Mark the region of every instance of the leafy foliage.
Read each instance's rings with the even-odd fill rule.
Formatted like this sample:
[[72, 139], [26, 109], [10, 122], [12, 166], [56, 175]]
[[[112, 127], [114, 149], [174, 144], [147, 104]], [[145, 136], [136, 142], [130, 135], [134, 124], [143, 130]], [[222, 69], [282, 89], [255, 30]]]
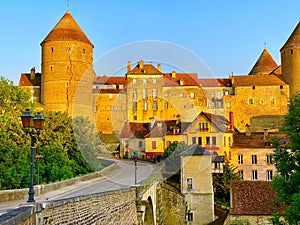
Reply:
[[[31, 140], [29, 136], [25, 134], [22, 128], [20, 117], [25, 108], [30, 108], [34, 113], [36, 110], [30, 99], [30, 94], [27, 90], [14, 86], [14, 84], [1, 76], [0, 81], [0, 190], [29, 187], [30, 155], [30, 146]], [[69, 178], [88, 173], [94, 171], [83, 157], [80, 151], [78, 151], [78, 147], [73, 130], [72, 121], [66, 114], [57, 112], [44, 112], [45, 122], [45, 129], [41, 133], [35, 146], [37, 153], [43, 155], [43, 159], [39, 164], [35, 163], [35, 185], [37, 178], [37, 166], [39, 165], [40, 171], [40, 177], [41, 183], [47, 183]], [[81, 138], [87, 138], [87, 135], [91, 136], [91, 133], [86, 132]], [[87, 122], [82, 124], [84, 126], [89, 126]]]
[[[282, 212], [278, 212], [273, 216], [272, 220], [274, 224], [281, 224], [285, 223], [292, 224], [300, 224], [300, 95], [296, 95], [295, 97], [291, 99], [290, 104], [289, 112], [285, 119], [285, 125], [282, 130], [287, 133], [290, 143], [286, 146], [281, 146], [279, 141], [273, 140], [273, 144], [275, 148], [273, 157], [273, 161], [278, 173], [274, 178], [272, 182], [272, 187], [278, 192], [277, 204], [284, 208]], [[284, 218], [285, 222], [279, 219], [281, 215]]]
[[188, 146], [184, 143], [182, 142], [176, 143], [178, 142], [173, 142], [166, 148], [162, 157], [165, 161], [165, 163], [167, 170], [175, 172], [180, 170], [180, 154], [187, 149]]
[[227, 160], [226, 160], [223, 166], [223, 173], [219, 173], [213, 174], [213, 183], [216, 201], [224, 204], [229, 205], [230, 201], [230, 185], [231, 181], [236, 181], [241, 180], [241, 175], [236, 172], [236, 168]]

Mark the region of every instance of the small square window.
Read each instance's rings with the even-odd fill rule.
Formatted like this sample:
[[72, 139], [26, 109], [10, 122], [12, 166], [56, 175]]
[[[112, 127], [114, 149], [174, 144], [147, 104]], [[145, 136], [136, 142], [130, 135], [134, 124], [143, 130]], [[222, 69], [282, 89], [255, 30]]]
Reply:
[[192, 190], [193, 186], [193, 179], [191, 178], [187, 178], [187, 188], [188, 190]]
[[187, 215], [187, 220], [189, 221], [193, 221], [193, 213], [189, 212]]

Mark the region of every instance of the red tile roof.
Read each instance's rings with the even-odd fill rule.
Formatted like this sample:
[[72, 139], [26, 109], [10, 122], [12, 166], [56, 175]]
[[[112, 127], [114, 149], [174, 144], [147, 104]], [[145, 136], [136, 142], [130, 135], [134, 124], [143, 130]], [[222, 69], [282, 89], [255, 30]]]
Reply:
[[233, 144], [232, 148], [262, 148], [269, 147], [269, 146], [265, 144], [271, 141], [270, 140], [274, 137], [279, 138], [280, 141], [283, 142], [288, 143], [288, 138], [286, 134], [282, 133], [277, 133], [279, 132], [273, 133], [275, 132], [269, 132], [268, 134], [264, 135], [264, 132], [252, 132], [248, 137], [246, 133], [235, 133], [233, 136]]
[[151, 64], [144, 64], [143, 61], [140, 61], [134, 68], [127, 72], [127, 75], [141, 74], [146, 75], [162, 75], [162, 72], [160, 71]]
[[164, 86], [199, 86], [198, 83], [197, 74], [195, 73], [176, 73], [175, 77], [172, 77], [172, 73], [164, 73], [163, 78], [164, 76]]
[[232, 205], [230, 210], [230, 214], [235, 215], [269, 215], [273, 212], [278, 209], [272, 205], [272, 201], [276, 199], [277, 194], [271, 187], [271, 181], [231, 181], [231, 194], [232, 198], [231, 199]]
[[281, 51], [285, 48], [290, 48], [295, 46], [299, 46], [300, 44], [300, 22], [299, 22], [294, 30], [286, 42], [280, 50]]
[[105, 76], [97, 76], [96, 81], [95, 79], [94, 84], [100, 84], [117, 85], [124, 85], [125, 87], [126, 83], [126, 77], [122, 76], [123, 77], [119, 76], [109, 76], [103, 75]]
[[229, 86], [231, 85], [231, 81], [230, 79], [222, 78], [218, 78], [214, 79], [198, 79], [198, 83], [200, 87], [224, 87]]
[[269, 74], [278, 67], [278, 66], [272, 57], [266, 49], [264, 49], [259, 58], [256, 62], [254, 66], [251, 70], [249, 74], [250, 75], [254, 75]]
[[88, 38], [79, 26], [75, 20], [69, 12], [66, 12], [64, 15], [50, 32], [42, 42], [41, 45], [46, 42], [49, 41], [68, 41], [70, 40], [75, 41], [79, 41], [84, 42], [93, 46], [89, 39]]
[[156, 127], [147, 134], [143, 137], [145, 138], [163, 138], [164, 136], [162, 129], [162, 128], [156, 126]]
[[35, 73], [35, 78], [31, 80], [30, 77], [31, 74], [29, 73], [21, 73], [19, 83], [18, 87], [19, 86], [40, 86], [41, 84], [41, 73]]
[[245, 75], [243, 76], [232, 76], [232, 84], [235, 86], [269, 86], [282, 85], [286, 85], [286, 83], [274, 75]]
[[123, 128], [120, 134], [120, 138], [144, 138], [145, 135], [150, 132], [149, 128], [149, 124], [147, 123], [135, 123], [131, 122], [128, 124], [126, 123]]

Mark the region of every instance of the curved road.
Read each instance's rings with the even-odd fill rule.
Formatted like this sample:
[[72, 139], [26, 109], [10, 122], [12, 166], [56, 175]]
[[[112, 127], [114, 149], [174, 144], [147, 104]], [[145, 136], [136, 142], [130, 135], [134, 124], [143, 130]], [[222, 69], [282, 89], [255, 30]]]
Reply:
[[[55, 200], [68, 198], [85, 195], [104, 192], [122, 189], [130, 187], [134, 185], [135, 181], [135, 169], [133, 160], [112, 160], [117, 163], [118, 169], [110, 172], [106, 175], [101, 177], [76, 183], [72, 185], [49, 192], [35, 197], [36, 202], [39, 202]], [[137, 183], [145, 179], [151, 175], [155, 170], [155, 165], [149, 162], [137, 161]], [[18, 208], [22, 204], [26, 204], [26, 200], [19, 200], [15, 201], [7, 202], [0, 203], [0, 215], [4, 214], [12, 209]]]
[[[133, 186], [135, 183], [135, 169], [133, 161], [126, 160], [126, 161], [117, 160], [115, 161], [118, 165], [119, 169], [117, 172], [113, 171], [105, 176], [92, 183], [86, 185], [70, 192], [59, 196], [58, 197], [48, 198], [49, 200], [69, 198], [79, 196], [115, 190], [127, 188]], [[155, 165], [151, 163], [145, 162], [141, 162], [137, 161], [137, 183], [145, 179], [151, 175], [154, 171]]]

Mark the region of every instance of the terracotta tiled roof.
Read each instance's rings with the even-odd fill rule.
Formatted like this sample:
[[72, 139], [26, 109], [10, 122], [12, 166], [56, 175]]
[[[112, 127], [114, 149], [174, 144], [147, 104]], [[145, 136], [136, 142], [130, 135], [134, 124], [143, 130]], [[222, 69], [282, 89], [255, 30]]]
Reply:
[[199, 86], [198, 83], [197, 73], [176, 73], [175, 77], [172, 78], [172, 73], [166, 73], [163, 75], [164, 79], [164, 86]]
[[164, 133], [160, 127], [157, 126], [147, 134], [143, 137], [145, 138], [162, 138], [164, 137]]
[[276, 199], [277, 195], [275, 191], [271, 187], [271, 181], [231, 181], [231, 197], [232, 207], [230, 210], [230, 214], [235, 215], [269, 215], [277, 209], [273, 206], [271, 202]]
[[126, 79], [123, 75], [122, 77], [120, 76], [109, 76], [103, 75], [105, 76], [97, 76], [96, 81], [95, 79], [94, 84], [102, 84], [115, 85], [113, 84], [118, 85], [124, 85], [125, 87], [126, 83]]
[[286, 85], [286, 83], [274, 75], [246, 75], [244, 76], [232, 76], [232, 84], [235, 86], [267, 86], [282, 85]]
[[69, 12], [66, 12], [64, 15], [55, 26], [42, 42], [41, 45], [45, 42], [50, 41], [67, 41], [71, 40], [75, 41], [79, 41], [87, 43], [93, 46], [89, 39], [81, 29], [77, 23]]
[[279, 66], [272, 71], [271, 70], [270, 75], [281, 75], [282, 73], [281, 69], [281, 65]]
[[270, 140], [274, 137], [279, 138], [279, 139], [281, 142], [282, 143], [288, 143], [288, 139], [286, 134], [282, 133], [277, 133], [269, 132], [265, 137], [264, 132], [252, 132], [250, 136], [247, 136], [246, 133], [235, 133], [233, 136], [233, 143], [232, 148], [262, 148], [269, 147], [269, 146], [265, 144], [271, 141]]
[[153, 75], [162, 75], [162, 72], [161, 72], [151, 64], [145, 64], [140, 62], [140, 63], [131, 70], [127, 72], [128, 75], [132, 74], [132, 75], [136, 74]]
[[299, 46], [300, 44], [300, 22], [299, 22], [294, 30], [286, 42], [280, 50], [281, 51], [285, 48], [291, 48], [289, 47]]
[[231, 85], [231, 81], [230, 79], [222, 78], [219, 78], [215, 79], [198, 79], [199, 86], [202, 87], [224, 87], [229, 86]]
[[268, 49], [264, 49], [259, 58], [256, 62], [254, 66], [251, 70], [249, 74], [250, 75], [255, 75], [268, 74], [278, 67], [278, 66], [272, 57], [267, 50]]
[[123, 89], [95, 89], [94, 93], [107, 94], [120, 94], [118, 93], [122, 92]]
[[134, 123], [130, 122], [129, 124], [126, 123], [123, 128], [120, 134], [120, 138], [144, 138], [144, 137], [148, 132], [149, 134], [149, 124], [147, 123]]
[[30, 75], [32, 74], [28, 73], [21, 73], [19, 83], [18, 87], [19, 86], [40, 86], [41, 84], [41, 73], [35, 73], [35, 77], [34, 79], [30, 79]]

